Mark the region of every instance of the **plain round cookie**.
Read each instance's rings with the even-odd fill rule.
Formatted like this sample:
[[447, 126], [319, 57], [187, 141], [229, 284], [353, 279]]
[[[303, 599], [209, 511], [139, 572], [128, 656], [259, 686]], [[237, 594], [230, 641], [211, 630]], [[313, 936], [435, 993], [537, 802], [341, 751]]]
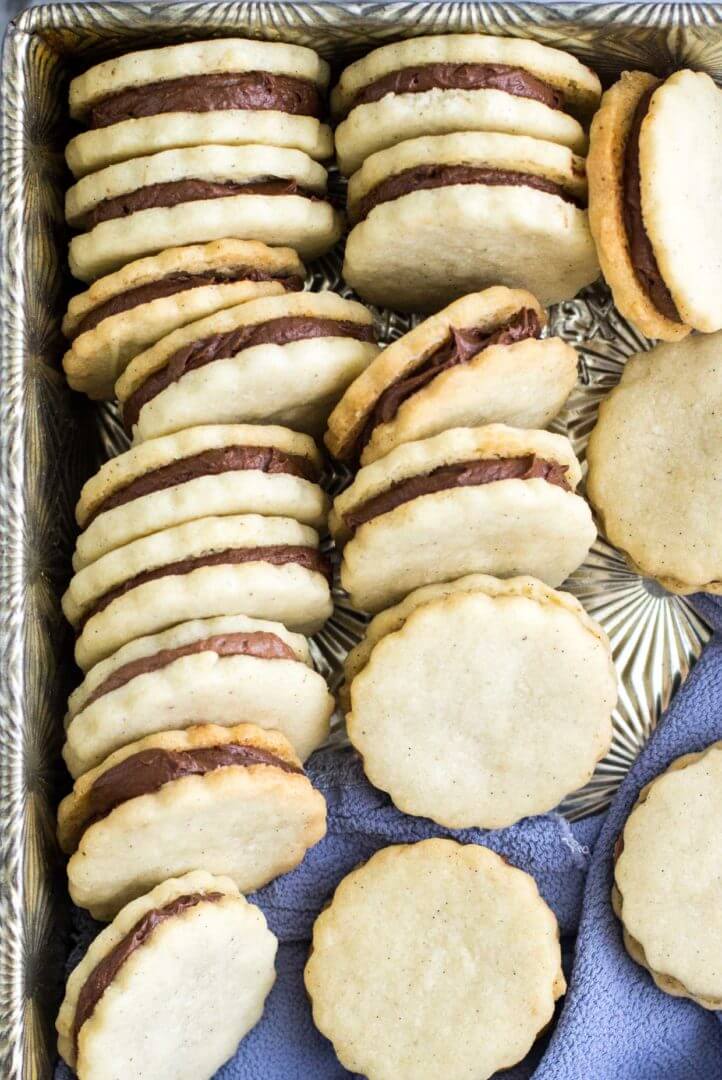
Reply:
[[639, 573], [658, 579], [666, 588], [675, 593], [722, 592], [722, 444], [719, 419], [722, 414], [722, 333], [706, 336], [692, 336], [680, 342], [660, 345], [627, 361], [619, 384], [602, 404], [597, 424], [589, 440], [587, 493], [600, 518], [605, 536], [623, 552]]
[[[207, 1080], [235, 1053], [238, 1043], [260, 1019], [268, 992], [274, 983], [277, 942], [259, 908], [249, 903], [230, 879], [198, 871], [165, 882], [123, 908], [112, 923], [97, 936], [69, 976], [57, 1022], [59, 1054], [81, 1080], [114, 1080], [118, 1077], [142, 1076], [146, 1080]], [[153, 913], [197, 897], [199, 901], [170, 916], [151, 929], [121, 965], [79, 1031], [77, 1056], [73, 1031], [80, 992], [99, 966]]]
[[341, 1063], [349, 1070], [375, 1080], [459, 1080], [470, 1077], [483, 1080], [523, 1059], [553, 1015], [555, 1002], [565, 991], [557, 921], [539, 893], [534, 879], [484, 847], [437, 839], [384, 848], [340, 883], [328, 908], [317, 918], [304, 980], [312, 1002], [314, 1023], [332, 1043]]
[[[127, 744], [162, 731], [184, 729], [208, 718], [218, 725], [234, 726], [241, 717], [261, 727], [278, 730], [285, 735], [302, 761], [327, 739], [334, 700], [323, 677], [314, 669], [306, 638], [288, 631], [281, 623], [241, 616], [224, 616], [183, 623], [159, 634], [142, 637], [127, 643], [111, 656], [95, 665], [69, 699], [63, 757], [73, 778], [99, 765], [107, 755]], [[262, 649], [234, 652], [228, 645], [234, 634], [253, 641], [255, 634], [282, 644], [270, 657], [264, 657]]]
[[[259, 242], [224, 239], [205, 244], [169, 249], [158, 255], [137, 260], [98, 280], [87, 290], [71, 298], [63, 324], [63, 332], [72, 342], [62, 360], [69, 385], [93, 398], [112, 398], [114, 383], [131, 359], [175, 329], [228, 307], [264, 296], [285, 292], [284, 278], [305, 278], [305, 268], [294, 251], [282, 248], [272, 248]], [[91, 328], [78, 333], [85, 318], [117, 298], [175, 275], [199, 275], [217, 273], [219, 280], [203, 284], [195, 283], [168, 295], [141, 302], [127, 309], [103, 318]], [[223, 275], [237, 269], [269, 274], [269, 280], [234, 279], [223, 280]]]
[[[230, 876], [243, 893], [250, 893], [299, 864], [308, 849], [324, 837], [326, 826], [326, 805], [323, 796], [311, 785], [287, 739], [278, 732], [262, 729], [251, 723], [228, 728], [208, 723], [178, 731], [168, 731], [149, 736], [112, 753], [101, 765], [77, 778], [72, 793], [61, 802], [58, 813], [58, 835], [62, 850], [71, 855], [67, 867], [70, 897], [99, 920], [111, 920], [123, 905], [168, 878], [197, 868]], [[148, 767], [146, 757], [151, 750], [178, 755], [236, 745], [272, 756], [278, 763], [262, 762], [213, 766], [210, 771], [173, 778], [173, 773], [155, 790], [123, 800], [98, 819], [91, 818], [91, 789], [108, 773], [137, 755], [144, 774]]]
[[719, 903], [719, 884], [722, 868], [719, 836], [722, 817], [722, 743], [716, 742], [702, 752], [686, 755], [673, 762], [667, 770], [643, 789], [620, 837], [614, 871], [613, 904], [623, 926], [625, 946], [631, 957], [649, 971], [659, 989], [674, 996], [687, 997], [708, 1010], [722, 1009], [722, 910]]
[[530, 579], [512, 579], [486, 592], [478, 580], [464, 590], [419, 602], [400, 627], [374, 643], [365, 665], [351, 683], [347, 728], [351, 742], [362, 756], [365, 772], [374, 786], [389, 793], [395, 805], [406, 813], [429, 818], [448, 828], [503, 828], [525, 817], [546, 812], [587, 782], [612, 741], [611, 713], [616, 701], [616, 679], [606, 636], [571, 595], [555, 592]]
[[[104, 463], [98, 472], [84, 484], [76, 509], [76, 520], [81, 530], [73, 558], [73, 569], [77, 572], [103, 555], [136, 539], [198, 518], [243, 514], [289, 517], [320, 530], [326, 526], [328, 499], [316, 481], [289, 471], [264, 471], [264, 460], [255, 467], [222, 469], [225, 454], [237, 448], [264, 451], [299, 459], [312, 476], [320, 477], [323, 462], [312, 438], [275, 425], [216, 425], [196, 427], [142, 443]], [[208, 464], [194, 472], [193, 462], [206, 460]], [[128, 501], [110, 502], [128, 495]], [[158, 487], [152, 487], [155, 475]]]

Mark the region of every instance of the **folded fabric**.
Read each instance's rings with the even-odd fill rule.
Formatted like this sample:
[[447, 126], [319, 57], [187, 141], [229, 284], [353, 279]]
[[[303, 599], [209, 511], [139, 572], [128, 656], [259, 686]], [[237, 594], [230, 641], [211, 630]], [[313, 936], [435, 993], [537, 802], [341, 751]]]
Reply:
[[679, 691], [652, 738], [623, 782], [606, 817], [595, 848], [587, 882], [571, 981], [558, 1022], [548, 1048], [534, 1076], [534, 1080], [709, 1080], [722, 1077], [722, 1029], [720, 1014], [706, 1011], [689, 1000], [671, 997], [657, 989], [650, 975], [630, 959], [623, 946], [620, 927], [609, 902], [613, 875], [613, 848], [642, 787], [682, 754], [698, 751], [722, 738], [722, 602], [708, 597], [695, 597], [695, 606], [716, 632], [690, 676]]

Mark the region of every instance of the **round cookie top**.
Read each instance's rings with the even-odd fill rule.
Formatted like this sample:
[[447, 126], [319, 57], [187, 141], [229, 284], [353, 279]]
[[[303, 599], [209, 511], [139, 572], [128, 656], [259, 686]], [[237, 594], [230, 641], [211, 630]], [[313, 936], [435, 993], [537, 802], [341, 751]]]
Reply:
[[100, 63], [71, 81], [69, 93], [70, 111], [73, 119], [80, 119], [99, 100], [131, 87], [185, 77], [216, 73], [257, 72], [285, 75], [309, 81], [321, 87], [327, 86], [329, 76], [329, 65], [310, 48], [285, 43], [253, 41], [239, 38], [229, 38], [219, 40], [194, 42], [131, 53]]
[[722, 445], [719, 435], [719, 418], [722, 413], [722, 368], [720, 364], [722, 333], [708, 336], [692, 336], [680, 342], [661, 345], [626, 362], [620, 383], [603, 403], [587, 451], [589, 470], [586, 493], [599, 515], [608, 540], [623, 551], [640, 573], [657, 578], [668, 590], [683, 593], [702, 591], [722, 592], [722, 556], [719, 540], [722, 530]]
[[441, 1075], [451, 1077], [473, 1076], [482, 1080], [522, 1059], [553, 1014], [555, 1001], [565, 990], [556, 919], [540, 895], [533, 879], [484, 847], [437, 839], [385, 848], [340, 883], [328, 908], [317, 918], [305, 978], [316, 1026], [332, 1043], [343, 1066], [372, 1080], [431, 1080]]
[[712, 332], [722, 329], [722, 221], [719, 211], [719, 194], [722, 187], [722, 91], [706, 73], [683, 70], [674, 73], [655, 90], [639, 137], [639, 155], [641, 198], [645, 227], [652, 243], [660, 271], [683, 321], [699, 331]]
[[451, 64], [498, 64], [524, 69], [563, 93], [565, 106], [571, 111], [586, 117], [594, 111], [601, 93], [601, 84], [594, 73], [568, 53], [528, 40], [473, 34], [418, 37], [380, 47], [345, 69], [331, 96], [332, 111], [338, 117], [352, 109], [354, 100], [361, 90], [382, 77], [408, 68], [440, 63]]
[[702, 752], [680, 757], [662, 774], [644, 788], [624, 827], [615, 866], [615, 907], [624, 927], [626, 947], [633, 958], [649, 970], [658, 986], [671, 995], [688, 997], [707, 1009], [719, 1010], [722, 1006], [722, 908], [719, 902], [722, 855], [719, 840], [719, 824], [722, 817], [722, 743], [716, 742]]

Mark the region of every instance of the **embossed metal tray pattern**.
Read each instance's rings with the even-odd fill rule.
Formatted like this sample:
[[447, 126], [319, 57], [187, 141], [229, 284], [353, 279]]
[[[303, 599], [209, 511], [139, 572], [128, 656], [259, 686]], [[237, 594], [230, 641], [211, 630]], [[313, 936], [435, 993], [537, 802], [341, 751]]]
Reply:
[[[55, 1050], [53, 1026], [67, 948], [67, 894], [54, 838], [54, 809], [66, 783], [59, 756], [64, 700], [74, 679], [69, 632], [60, 614], [59, 597], [67, 581], [74, 532], [73, 509], [82, 481], [124, 443], [114, 410], [94, 407], [68, 392], [58, 366], [63, 347], [58, 326], [70, 286], [64, 267], [66, 236], [63, 222], [65, 101], [68, 78], [83, 66], [128, 49], [206, 36], [243, 35], [308, 44], [338, 65], [385, 41], [412, 35], [473, 30], [530, 37], [572, 51], [609, 81], [625, 68], [639, 67], [661, 73], [686, 65], [722, 78], [722, 6], [701, 4], [313, 3], [249, 3], [59, 5], [30, 9], [17, 19], [5, 42], [2, 84], [3, 146], [0, 366], [0, 845], [0, 1073], [5, 1080], [51, 1076]], [[600, 538], [586, 561], [566, 585], [609, 633], [621, 682], [613, 748], [588, 785], [559, 808], [571, 818], [604, 808], [710, 634], [690, 603], [631, 572], [620, 555]], [[558, 423], [582, 458], [599, 402], [618, 379], [627, 356], [649, 345], [617, 315], [605, 286], [599, 284], [552, 311], [551, 329], [578, 347], [581, 359], [580, 382]], [[337, 685], [344, 655], [362, 631], [363, 621], [338, 594], [336, 614], [313, 644], [319, 668]], [[312, 267], [312, 288], [331, 287], [348, 293], [340, 279], [340, 252], [335, 252]], [[384, 341], [404, 333], [411, 321], [388, 312], [377, 313]], [[344, 744], [343, 725], [338, 717], [331, 740]], [[329, 480], [335, 489], [348, 478], [338, 473]]]

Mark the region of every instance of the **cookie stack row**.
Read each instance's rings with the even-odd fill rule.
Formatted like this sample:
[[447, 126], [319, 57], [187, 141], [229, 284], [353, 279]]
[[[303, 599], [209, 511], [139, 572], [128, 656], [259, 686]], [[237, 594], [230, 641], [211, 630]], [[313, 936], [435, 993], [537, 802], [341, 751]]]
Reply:
[[352, 228], [345, 253], [344, 277], [364, 299], [405, 311], [432, 311], [467, 292], [496, 282], [531, 289], [545, 305], [570, 298], [597, 277], [599, 269], [586, 211], [587, 189], [585, 163], [588, 124], [599, 103], [602, 88], [596, 75], [570, 54], [526, 40], [466, 34], [415, 38], [381, 47], [346, 68], [331, 96], [338, 163], [348, 177], [348, 214]]

